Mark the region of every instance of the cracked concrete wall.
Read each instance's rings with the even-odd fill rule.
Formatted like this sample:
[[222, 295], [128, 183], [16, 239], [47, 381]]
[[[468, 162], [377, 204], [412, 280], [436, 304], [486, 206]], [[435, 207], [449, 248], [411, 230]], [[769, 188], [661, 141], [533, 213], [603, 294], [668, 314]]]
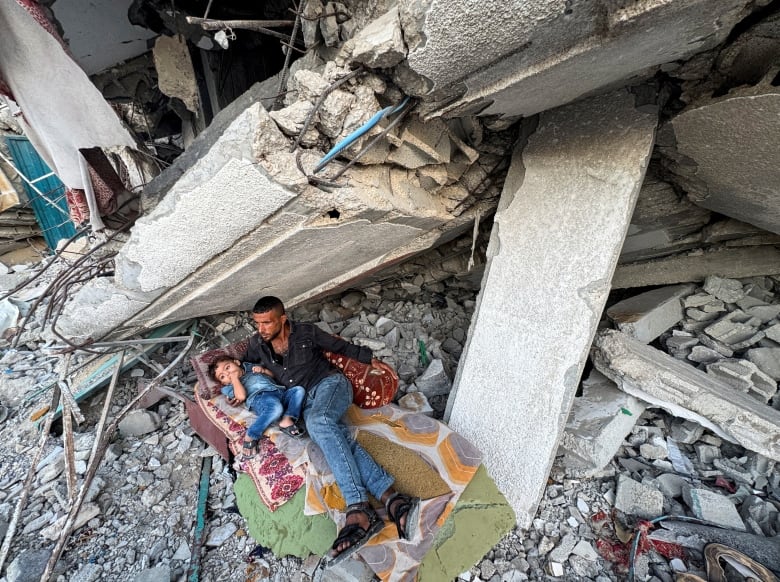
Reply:
[[449, 424], [483, 451], [487, 469], [514, 508], [520, 527], [529, 526], [542, 494], [595, 330], [610, 288], [610, 282], [643, 179], [654, 140], [657, 115], [635, 110], [633, 95], [624, 90], [576, 103], [544, 114], [524, 150], [517, 148], [495, 220], [482, 287], [448, 406]]
[[480, 3], [478, 19], [472, 3], [464, 0], [419, 2], [409, 0], [399, 6], [408, 49], [407, 66], [415, 73], [428, 81], [430, 114], [476, 112], [482, 115], [526, 116], [564, 104], [640, 75], [651, 76], [653, 67], [687, 57], [721, 43], [752, 4], [746, 0], [707, 0], [687, 1], [649, 0], [641, 2], [617, 3], [607, 1], [580, 3], [563, 0], [510, 1], [490, 0]]

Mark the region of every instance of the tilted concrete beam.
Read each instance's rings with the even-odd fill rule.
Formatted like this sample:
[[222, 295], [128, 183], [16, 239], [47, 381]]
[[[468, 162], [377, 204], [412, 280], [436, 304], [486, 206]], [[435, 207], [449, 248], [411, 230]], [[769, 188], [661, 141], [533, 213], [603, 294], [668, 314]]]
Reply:
[[615, 382], [622, 390], [653, 405], [661, 407], [678, 416], [695, 420], [720, 435], [749, 449], [776, 461], [780, 460], [780, 412], [724, 382], [705, 373], [688, 364], [615, 330], [604, 330], [597, 335], [591, 356], [597, 369]]
[[677, 161], [672, 168], [691, 200], [703, 207], [757, 226], [768, 231], [780, 234], [780, 120], [780, 89], [767, 85], [760, 94], [729, 97], [689, 109], [674, 117], [665, 129], [673, 133], [676, 143], [675, 147], [664, 147], [660, 150]]
[[536, 511], [556, 452], [595, 330], [609, 292], [611, 279], [641, 185], [654, 140], [657, 116], [635, 109], [633, 95], [623, 90], [544, 113], [524, 150], [516, 150], [496, 216], [482, 288], [447, 410], [451, 426], [483, 450], [486, 467], [517, 513], [519, 526], [528, 527]]

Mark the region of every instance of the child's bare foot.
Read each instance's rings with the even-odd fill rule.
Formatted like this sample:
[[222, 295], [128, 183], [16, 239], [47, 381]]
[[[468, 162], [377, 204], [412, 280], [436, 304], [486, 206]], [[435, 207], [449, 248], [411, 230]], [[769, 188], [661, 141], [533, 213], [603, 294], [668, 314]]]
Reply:
[[286, 428], [291, 426], [296, 423], [295, 422], [290, 416], [284, 416], [280, 419], [279, 424], [280, 428]]

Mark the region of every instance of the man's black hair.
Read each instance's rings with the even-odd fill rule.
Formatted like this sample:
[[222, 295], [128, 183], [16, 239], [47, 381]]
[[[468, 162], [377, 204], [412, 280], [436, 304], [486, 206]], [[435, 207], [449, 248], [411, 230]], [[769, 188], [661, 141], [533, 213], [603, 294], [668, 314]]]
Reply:
[[285, 315], [285, 308], [283, 302], [278, 297], [272, 296], [264, 296], [257, 301], [252, 310], [252, 312], [257, 314], [266, 313], [270, 311], [274, 311], [279, 315]]

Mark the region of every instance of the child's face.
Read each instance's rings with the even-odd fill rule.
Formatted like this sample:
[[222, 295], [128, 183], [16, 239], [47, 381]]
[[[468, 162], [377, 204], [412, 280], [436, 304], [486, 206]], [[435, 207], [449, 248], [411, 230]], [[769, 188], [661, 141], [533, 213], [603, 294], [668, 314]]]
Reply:
[[239, 364], [234, 360], [226, 360], [218, 363], [215, 368], [214, 373], [217, 380], [223, 385], [227, 385], [232, 383], [232, 378], [236, 375], [242, 376], [243, 371]]

